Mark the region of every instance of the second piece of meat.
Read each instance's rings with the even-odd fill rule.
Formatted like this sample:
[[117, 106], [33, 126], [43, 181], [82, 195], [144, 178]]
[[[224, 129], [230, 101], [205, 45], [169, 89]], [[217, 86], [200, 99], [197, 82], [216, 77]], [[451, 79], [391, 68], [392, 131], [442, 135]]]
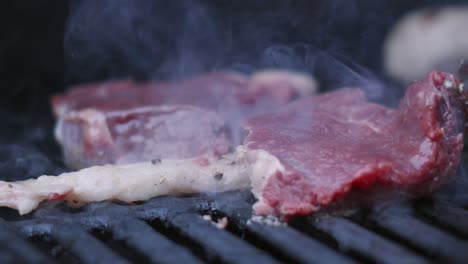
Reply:
[[58, 120], [55, 132], [56, 137], [63, 149], [66, 164], [73, 168], [80, 168], [111, 163], [128, 163], [161, 158], [188, 158], [203, 155], [219, 155], [228, 152], [231, 147], [241, 144], [243, 135], [240, 125], [246, 117], [270, 111], [304, 95], [311, 94], [315, 91], [315, 82], [306, 75], [284, 71], [272, 70], [259, 72], [250, 77], [234, 73], [212, 73], [199, 76], [192, 79], [165, 83], [144, 83], [138, 84], [131, 81], [120, 81], [78, 86], [61, 95], [56, 95], [52, 100], [52, 108]]

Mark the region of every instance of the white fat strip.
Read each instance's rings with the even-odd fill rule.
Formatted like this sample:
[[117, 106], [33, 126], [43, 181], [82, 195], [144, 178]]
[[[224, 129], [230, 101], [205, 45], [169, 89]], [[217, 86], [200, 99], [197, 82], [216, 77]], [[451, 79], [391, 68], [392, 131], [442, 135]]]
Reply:
[[304, 73], [295, 72], [284, 70], [268, 69], [270, 70], [266, 70], [258, 71], [250, 77], [250, 86], [254, 87], [257, 85], [263, 85], [273, 87], [277, 86], [280, 83], [284, 84], [288, 84], [295, 88], [296, 91], [303, 95], [314, 94], [317, 90], [317, 84], [315, 80], [310, 76]]
[[376, 133], [382, 133], [382, 131], [378, 126], [378, 125], [373, 122], [372, 122], [367, 119], [360, 119], [358, 120], [350, 118], [348, 120], [349, 123], [358, 124], [368, 127], [371, 130]]
[[[112, 137], [108, 127], [105, 115], [100, 111], [93, 109], [89, 108], [84, 110], [76, 111], [71, 112], [64, 117], [64, 120], [70, 122], [83, 122], [85, 125], [83, 131], [87, 136], [83, 137], [92, 142], [112, 142]], [[64, 125], [62, 120], [61, 125]]]
[[[204, 192], [219, 192], [238, 189], [249, 188], [252, 171], [251, 159], [247, 158], [246, 151], [240, 147], [235, 153], [226, 155], [220, 158], [206, 159], [202, 158], [178, 160], [161, 160], [122, 165], [115, 165], [95, 166], [74, 172], [66, 173], [56, 176], [42, 176], [36, 179], [14, 182], [8, 182], [0, 181], [0, 206], [9, 207], [18, 210], [20, 214], [25, 214], [35, 209], [41, 201], [56, 198], [66, 200], [69, 205], [81, 205], [91, 202], [96, 202], [108, 200], [118, 200], [127, 202], [142, 201], [156, 196], [190, 194]], [[200, 163], [200, 159], [205, 159]]]

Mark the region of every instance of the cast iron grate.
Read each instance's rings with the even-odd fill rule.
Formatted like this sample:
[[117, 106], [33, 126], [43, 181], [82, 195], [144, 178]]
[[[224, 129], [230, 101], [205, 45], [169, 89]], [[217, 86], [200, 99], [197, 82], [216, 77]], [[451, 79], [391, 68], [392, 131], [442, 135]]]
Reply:
[[[188, 197], [160, 197], [138, 205], [128, 206], [124, 204], [108, 203], [93, 204], [80, 209], [69, 209], [62, 205], [44, 206], [28, 217], [17, 217], [12, 211], [5, 209], [0, 210], [0, 263], [200, 263], [417, 263], [466, 263], [468, 259], [468, 210], [442, 201], [428, 199], [415, 202], [411, 205], [391, 205], [370, 210], [363, 210], [344, 216], [323, 215], [295, 220], [288, 226], [272, 226], [246, 222], [251, 216], [252, 195], [247, 191], [235, 191], [214, 195], [200, 195]], [[226, 229], [219, 229], [215, 223], [225, 217], [229, 220]], [[210, 220], [204, 219], [203, 215], [210, 215]]]

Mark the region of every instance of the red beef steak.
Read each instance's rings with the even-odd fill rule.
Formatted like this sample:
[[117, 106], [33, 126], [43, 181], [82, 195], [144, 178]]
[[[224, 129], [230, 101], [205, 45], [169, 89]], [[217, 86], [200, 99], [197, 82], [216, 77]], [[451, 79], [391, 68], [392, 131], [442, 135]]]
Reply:
[[249, 134], [244, 142], [250, 153], [251, 159], [259, 161], [254, 165], [252, 179], [253, 191], [258, 200], [254, 207], [257, 214], [273, 214], [288, 218], [299, 215], [306, 215], [319, 209], [343, 200], [354, 192], [369, 193], [367, 200], [373, 200], [377, 189], [382, 194], [388, 193], [394, 190], [413, 196], [424, 194], [433, 191], [444, 183], [457, 170], [463, 145], [459, 102], [459, 82], [453, 75], [434, 71], [425, 79], [411, 84], [397, 109], [388, 108], [367, 101], [361, 90], [348, 88], [317, 96], [301, 99], [286, 106], [277, 112], [260, 115], [247, 120], [246, 124]]
[[250, 76], [233, 73], [211, 73], [185, 80], [161, 83], [156, 82], [136, 83], [132, 81], [119, 81], [81, 85], [73, 88], [65, 93], [52, 97], [52, 108], [58, 120], [55, 132], [56, 138], [62, 146], [66, 164], [71, 167], [78, 168], [113, 163], [122, 164], [153, 159], [169, 158], [180, 159], [206, 155], [223, 155], [232, 147], [242, 143], [240, 124], [246, 117], [269, 111], [283, 105], [300, 96], [313, 93], [315, 89], [315, 82], [306, 75], [284, 71], [271, 71], [262, 71]]
[[164, 158], [180, 159], [198, 156], [216, 156], [227, 153], [230, 149], [231, 143], [227, 135], [222, 118], [213, 111], [190, 106], [169, 105], [138, 107], [117, 111], [99, 111], [95, 109], [88, 109], [70, 112], [59, 120], [56, 127], [56, 139], [63, 144], [63, 155], [69, 166], [76, 168], [84, 168], [99, 164], [124, 164], [142, 161], [157, 160]]

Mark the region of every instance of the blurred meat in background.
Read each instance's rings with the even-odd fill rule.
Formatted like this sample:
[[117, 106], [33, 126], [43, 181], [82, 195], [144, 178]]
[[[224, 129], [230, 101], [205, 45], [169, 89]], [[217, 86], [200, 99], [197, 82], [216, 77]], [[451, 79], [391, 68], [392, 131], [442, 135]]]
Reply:
[[452, 6], [426, 8], [412, 12], [407, 15], [400, 20], [389, 35], [384, 47], [384, 63], [386, 72], [392, 77], [405, 82], [409, 82], [419, 79], [424, 76], [433, 69], [437, 69], [449, 72], [456, 72], [460, 61], [468, 56], [468, 36], [467, 32], [468, 18], [468, 5]]

